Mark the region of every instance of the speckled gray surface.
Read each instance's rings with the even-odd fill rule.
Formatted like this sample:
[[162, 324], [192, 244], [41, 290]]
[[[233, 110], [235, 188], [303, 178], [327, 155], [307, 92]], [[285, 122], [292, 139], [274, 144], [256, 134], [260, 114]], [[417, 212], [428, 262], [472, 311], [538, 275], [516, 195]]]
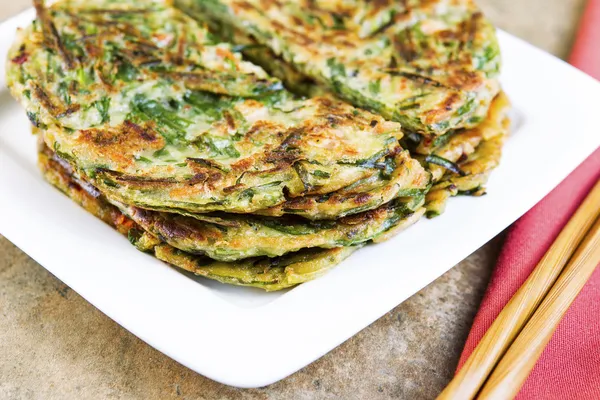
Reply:
[[[499, 236], [407, 301], [319, 360], [280, 382], [262, 389], [243, 390], [224, 386], [198, 375], [151, 348], [110, 320], [5, 239], [0, 236], [0, 399], [261, 399], [430, 399], [435, 397], [451, 377], [474, 315], [484, 291], [502, 240]], [[481, 0], [480, 4], [497, 25], [561, 57], [567, 56], [584, 0]], [[28, 6], [28, 0], [1, 0], [0, 5], [0, 21]]]

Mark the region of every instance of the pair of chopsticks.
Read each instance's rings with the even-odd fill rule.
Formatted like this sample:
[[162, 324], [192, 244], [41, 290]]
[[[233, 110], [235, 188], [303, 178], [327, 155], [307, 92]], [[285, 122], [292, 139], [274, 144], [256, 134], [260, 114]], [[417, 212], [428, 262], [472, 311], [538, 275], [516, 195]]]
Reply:
[[516, 396], [568, 308], [589, 279], [600, 260], [600, 180], [585, 199], [528, 278], [500, 313], [460, 371], [440, 395], [437, 400], [456, 399], [510, 399]]

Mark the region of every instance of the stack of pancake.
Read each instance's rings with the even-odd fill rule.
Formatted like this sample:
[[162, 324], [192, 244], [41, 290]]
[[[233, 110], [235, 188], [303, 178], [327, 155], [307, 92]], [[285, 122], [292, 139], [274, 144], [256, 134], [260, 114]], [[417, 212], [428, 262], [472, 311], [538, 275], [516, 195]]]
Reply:
[[497, 165], [507, 128], [507, 102], [496, 81], [499, 54], [493, 30], [468, 1], [371, 2], [363, 1], [325, 2], [184, 0], [173, 5], [166, 1], [63, 0], [47, 8], [38, 0], [36, 22], [20, 32], [7, 60], [7, 78], [12, 94], [22, 103], [39, 139], [39, 165], [46, 179], [80, 205], [127, 236], [137, 248], [178, 267], [226, 283], [278, 290], [315, 278], [365, 244], [385, 240], [418, 220], [422, 215], [439, 215], [447, 198], [458, 193], [480, 195], [490, 170]]

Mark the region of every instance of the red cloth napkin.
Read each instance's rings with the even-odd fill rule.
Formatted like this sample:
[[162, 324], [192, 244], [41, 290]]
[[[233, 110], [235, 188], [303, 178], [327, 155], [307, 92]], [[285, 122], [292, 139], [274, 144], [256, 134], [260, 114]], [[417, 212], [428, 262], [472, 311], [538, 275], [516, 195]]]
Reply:
[[[464, 348], [458, 367], [460, 369], [501, 310], [527, 278], [577, 208], [600, 177], [600, 149], [598, 149], [556, 188], [531, 210], [516, 222], [510, 229], [496, 267]], [[585, 399], [600, 400], [600, 267], [595, 272], [566, 314], [518, 395], [516, 399]], [[574, 65], [600, 81], [600, 0], [589, 0], [570, 61]]]

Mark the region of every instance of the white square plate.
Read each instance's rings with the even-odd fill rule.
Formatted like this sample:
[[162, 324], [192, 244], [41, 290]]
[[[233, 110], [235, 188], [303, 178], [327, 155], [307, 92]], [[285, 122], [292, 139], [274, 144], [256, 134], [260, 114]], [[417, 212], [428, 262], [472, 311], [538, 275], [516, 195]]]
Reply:
[[[356, 253], [324, 277], [283, 293], [264, 293], [258, 290], [227, 286], [186, 275], [138, 251], [116, 232], [78, 207], [43, 180], [36, 166], [35, 140], [24, 112], [10, 97], [2, 82], [5, 70], [0, 65], [0, 232], [61, 280], [115, 321], [152, 346], [195, 371], [219, 382], [240, 387], [260, 387], [280, 380], [318, 358], [340, 344], [445, 272], [485, 243], [533, 206], [600, 145], [600, 83], [549, 55], [505, 33], [499, 32], [504, 61], [502, 84], [514, 103], [516, 124], [513, 135], [506, 145], [502, 165], [493, 173], [488, 186], [488, 195], [481, 198], [460, 197], [451, 200], [444, 216], [422, 221], [386, 243], [368, 246]], [[0, 58], [3, 62], [17, 26], [24, 26], [33, 19], [31, 10], [0, 25]]]

